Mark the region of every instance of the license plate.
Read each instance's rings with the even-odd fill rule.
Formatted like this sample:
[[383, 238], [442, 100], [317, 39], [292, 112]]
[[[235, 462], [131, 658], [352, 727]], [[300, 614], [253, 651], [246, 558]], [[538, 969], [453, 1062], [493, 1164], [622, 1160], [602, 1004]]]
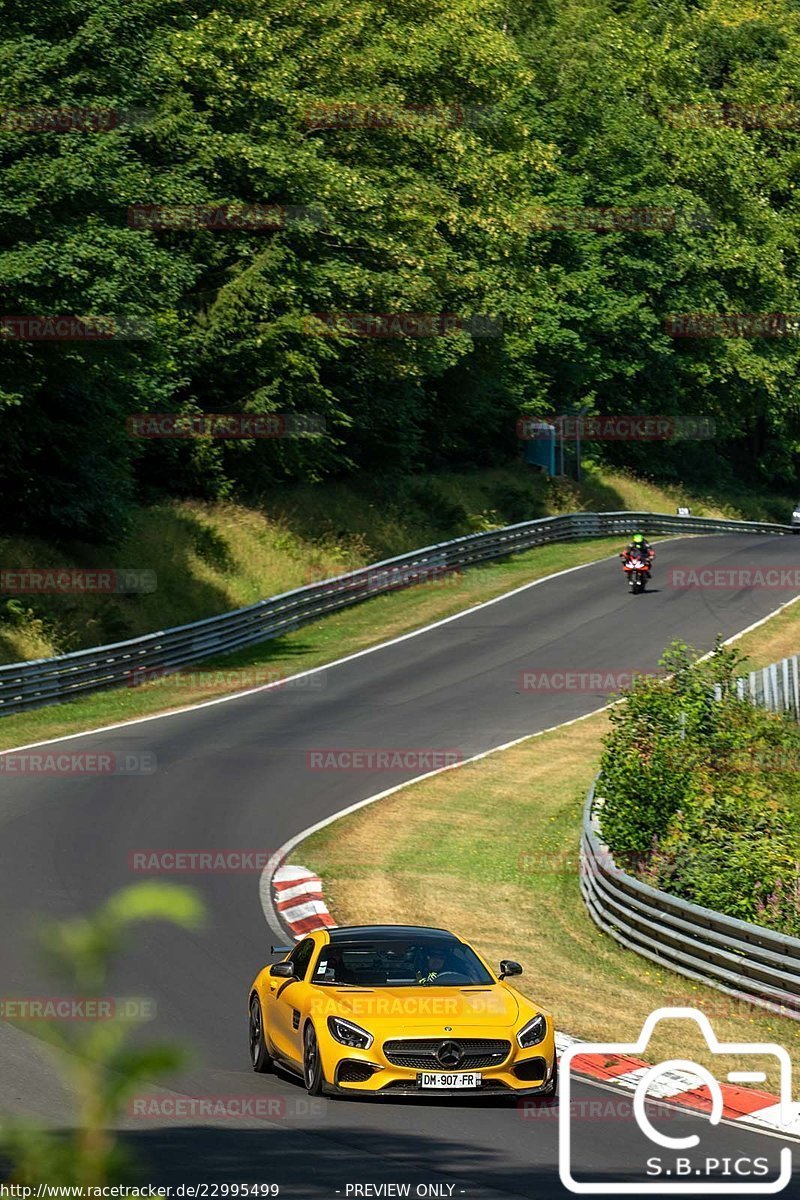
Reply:
[[418, 1074], [418, 1083], [421, 1088], [428, 1089], [464, 1089], [481, 1087], [481, 1076], [479, 1072], [436, 1073], [423, 1072]]

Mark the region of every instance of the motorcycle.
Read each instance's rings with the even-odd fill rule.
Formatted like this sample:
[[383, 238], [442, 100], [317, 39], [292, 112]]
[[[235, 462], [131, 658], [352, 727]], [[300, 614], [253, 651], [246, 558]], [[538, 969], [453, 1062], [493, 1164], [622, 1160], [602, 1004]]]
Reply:
[[645, 591], [647, 581], [650, 574], [650, 563], [640, 556], [632, 555], [627, 557], [621, 555], [623, 566], [627, 579], [630, 593], [635, 594]]

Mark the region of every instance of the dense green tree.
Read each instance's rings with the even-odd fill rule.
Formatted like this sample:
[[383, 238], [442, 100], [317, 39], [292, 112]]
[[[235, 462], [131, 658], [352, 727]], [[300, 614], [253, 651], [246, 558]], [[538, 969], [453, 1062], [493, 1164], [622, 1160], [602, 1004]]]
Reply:
[[[671, 313], [800, 313], [795, 179], [799, 122], [691, 121], [692, 106], [775, 106], [800, 96], [800, 17], [788, 0], [764, 6], [682, 0], [552, 0], [531, 10], [495, 0], [478, 8], [464, 0], [298, 4], [279, 0], [152, 0], [7, 2], [0, 48], [0, 316], [91, 315], [137, 323], [138, 336], [95, 341], [31, 341], [0, 337], [1, 508], [10, 527], [105, 539], [123, 526], [131, 504], [157, 494], [253, 494], [275, 480], [320, 479], [330, 474], [498, 461], [514, 453], [518, 412], [649, 412], [710, 418], [718, 427], [715, 443], [602, 446], [605, 456], [653, 471], [794, 481], [800, 437], [797, 336], [674, 338], [664, 328]], [[139, 412], [241, 412], [321, 418], [325, 433], [252, 441], [131, 439], [126, 419]], [[369, 338], [308, 320], [318, 313], [452, 314], [493, 319], [492, 337], [468, 324], [443, 336]], [[284, 216], [261, 229], [131, 227], [130, 207], [192, 205], [221, 213], [243, 206], [280, 206]], [[547, 229], [536, 212], [587, 206], [675, 211], [673, 228]], [[27, 129], [19, 113], [77, 110], [114, 115], [99, 128]]]

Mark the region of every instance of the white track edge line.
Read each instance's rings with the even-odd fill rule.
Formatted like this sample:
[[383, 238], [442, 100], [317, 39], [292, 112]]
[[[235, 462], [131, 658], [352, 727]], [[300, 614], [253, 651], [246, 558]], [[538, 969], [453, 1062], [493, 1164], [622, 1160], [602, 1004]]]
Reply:
[[264, 916], [271, 930], [281, 939], [285, 939], [286, 932], [274, 918], [275, 914], [271, 900], [271, 885], [273, 875], [283, 861], [297, 845], [318, 831], [359, 810], [423, 781], [484, 759], [527, 741], [586, 720], [612, 707], [621, 701], [614, 701], [608, 704], [565, 722], [520, 737], [478, 753], [462, 760], [420, 775], [356, 802], [310, 826], [288, 840], [273, 854], [262, 871], [259, 883], [259, 892]]
[[[266, 922], [281, 941], [286, 935], [271, 901], [271, 882], [275, 871], [297, 845], [322, 829], [359, 810], [415, 784], [443, 773], [476, 762], [540, 736], [576, 724], [605, 711], [623, 701], [618, 700], [563, 723], [523, 736], [460, 761], [421, 775], [359, 801], [307, 828], [283, 844], [268, 861], [259, 880], [259, 895]], [[736, 1119], [723, 1119], [723, 1123], [736, 1127], [745, 1127], [761, 1136], [800, 1141], [800, 1135], [787, 1134], [757, 1125], [744, 1117]], [[727, 646], [769, 621], [800, 600], [799, 595], [787, 601], [765, 616], [722, 642]], [[581, 1077], [583, 1081], [616, 1093], [617, 1089], [609, 1084], [603, 1084], [588, 1077]], [[669, 1100], [661, 1099], [653, 1102], [669, 1105]], [[574, 1042], [581, 1041], [571, 1035], [564, 1035]], [[710, 651], [701, 658], [706, 659], [714, 652]], [[672, 1108], [681, 1108], [673, 1103]]]
[[[509, 599], [530, 588], [534, 588], [565, 575], [571, 575], [573, 571], [582, 571], [599, 563], [605, 563], [616, 558], [619, 554], [603, 554], [602, 558], [592, 558], [589, 563], [579, 563], [575, 566], [568, 566], [562, 571], [554, 571], [552, 575], [544, 575], [538, 580], [532, 580], [488, 600], [481, 600], [480, 604], [476, 604], [459, 612], [454, 612], [427, 625], [421, 625], [419, 629], [411, 629], [408, 633], [389, 638], [387, 642], [378, 642], [373, 646], [369, 646], [331, 662], [322, 662], [316, 667], [308, 667], [308, 671], [301, 671], [284, 679], [279, 679], [274, 683], [259, 684], [258, 688], [249, 688], [244, 691], [235, 691], [226, 696], [216, 696], [211, 700], [202, 700], [195, 704], [186, 704], [181, 708], [169, 708], [163, 713], [150, 713], [145, 716], [134, 716], [128, 721], [114, 721], [112, 725], [101, 725], [91, 730], [80, 730], [75, 733], [63, 733], [57, 738], [47, 738], [39, 742], [29, 742], [21, 746], [11, 746], [6, 750], [0, 750], [0, 755], [15, 754], [21, 750], [33, 750], [38, 746], [54, 745], [59, 742], [69, 742], [74, 738], [87, 738], [94, 737], [96, 733], [107, 733], [113, 730], [121, 730], [129, 725], [144, 725], [146, 721], [158, 721], [165, 720], [170, 716], [180, 716], [185, 713], [193, 713], [202, 708], [210, 708], [215, 704], [226, 704], [233, 700], [242, 700], [247, 696], [255, 696], [261, 691], [274, 691], [297, 679], [302, 679], [322, 671], [326, 671], [365, 656], [409, 640], [410, 637], [417, 637], [454, 620], [458, 620], [480, 610]], [[685, 541], [691, 538], [711, 538], [711, 536], [736, 536], [732, 534], [715, 534], [692, 533], [688, 534], [673, 534], [667, 538], [663, 538], [655, 545], [661, 545], [669, 541]], [[525, 554], [533, 550], [540, 550], [541, 546], [530, 546], [529, 550], [511, 551], [511, 553]], [[321, 620], [326, 616], [335, 616], [335, 613], [328, 613], [315, 619]], [[545, 545], [561, 545], [560, 542], [545, 542]], [[370, 596], [374, 601], [379, 596]], [[569, 541], [563, 545], [570, 545]]]
[[[520, 744], [525, 741], [567, 727], [596, 715], [622, 702], [617, 700], [576, 718], [520, 737], [454, 763], [420, 775], [361, 800], [310, 826], [288, 840], [272, 855], [262, 872], [259, 887], [262, 906], [266, 920], [272, 931], [282, 938], [286, 933], [272, 919], [275, 912], [271, 902], [270, 892], [272, 877], [280, 865], [298, 844], [335, 821], [406, 788], [440, 774], [472, 763]], [[722, 645], [728, 645], [769, 621], [800, 599], [798, 595], [724, 641]], [[570, 568], [547, 578], [553, 578], [580, 568]], [[508, 595], [512, 595], [532, 585], [524, 585]], [[709, 658], [714, 651], [709, 651], [702, 659]], [[545, 582], [539, 579], [533, 583]]]
[[[618, 555], [612, 554], [556, 572], [528, 582], [500, 595], [398, 636], [274, 682], [189, 705], [115, 723], [1, 750], [0, 755], [16, 753], [20, 751], [83, 737], [87, 737], [129, 726], [177, 716], [209, 707], [238, 700], [259, 693], [278, 689], [293, 681], [339, 666], [378, 651], [400, 643], [508, 599], [526, 590], [573, 572], [615, 559]], [[662, 541], [683, 540], [687, 537], [710, 536], [709, 535], [675, 535]]]

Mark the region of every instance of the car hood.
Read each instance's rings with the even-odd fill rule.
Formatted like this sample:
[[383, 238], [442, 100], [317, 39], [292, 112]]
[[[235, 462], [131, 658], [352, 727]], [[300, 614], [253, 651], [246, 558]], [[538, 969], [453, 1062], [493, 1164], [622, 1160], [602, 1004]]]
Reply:
[[328, 1011], [368, 1025], [376, 1019], [398, 1033], [433, 1027], [438, 1031], [445, 1025], [453, 1026], [455, 1033], [457, 1025], [468, 1026], [473, 1030], [477, 1027], [508, 1027], [516, 1025], [520, 1017], [520, 1009], [513, 992], [500, 985], [483, 988], [462, 989], [455, 987], [417, 987], [361, 989], [349, 988], [331, 988], [326, 997]]

